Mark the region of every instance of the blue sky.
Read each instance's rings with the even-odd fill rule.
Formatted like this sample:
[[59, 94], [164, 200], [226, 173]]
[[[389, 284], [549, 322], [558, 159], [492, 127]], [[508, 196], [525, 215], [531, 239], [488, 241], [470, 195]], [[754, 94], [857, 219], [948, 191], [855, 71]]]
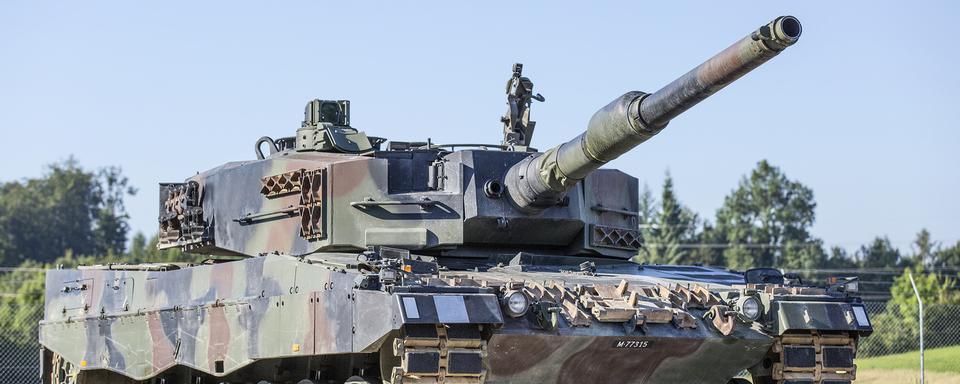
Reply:
[[764, 157], [814, 190], [818, 206], [814, 232], [828, 243], [852, 249], [878, 235], [887, 235], [898, 246], [906, 249], [919, 228], [928, 227], [936, 239], [952, 242], [960, 240], [960, 141], [956, 25], [959, 14], [957, 2], [751, 2], [737, 6], [727, 2], [261, 2], [72, 2], [4, 1], [0, 6], [0, 127], [6, 146], [0, 166], [0, 181], [41, 175], [44, 165], [74, 155], [86, 168], [120, 164], [140, 193], [128, 202], [134, 230], [155, 232], [158, 181], [176, 181], [227, 161], [253, 158], [253, 143], [259, 136], [291, 136], [302, 117], [302, 105], [311, 98], [351, 99], [353, 125], [371, 134], [401, 140], [432, 140], [436, 142], [499, 142], [504, 86], [512, 64], [519, 60], [547, 101], [533, 106], [537, 129], [534, 145], [544, 150], [579, 133], [595, 110], [629, 89], [653, 91], [781, 13], [798, 16], [805, 28], [799, 44], [677, 119], [657, 137], [608, 165], [631, 173], [658, 191], [666, 170], [672, 173], [681, 201], [711, 219], [724, 197]]

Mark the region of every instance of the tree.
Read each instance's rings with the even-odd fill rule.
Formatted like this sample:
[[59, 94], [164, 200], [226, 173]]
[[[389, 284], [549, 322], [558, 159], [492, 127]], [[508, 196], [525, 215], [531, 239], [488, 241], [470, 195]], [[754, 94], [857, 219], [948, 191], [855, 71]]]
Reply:
[[643, 192], [641, 200], [641, 230], [644, 240], [642, 259], [647, 262], [657, 264], [681, 264], [690, 263], [693, 249], [691, 245], [697, 243], [697, 215], [680, 203], [674, 191], [672, 177], [667, 173], [664, 182], [659, 203], [654, 213], [653, 200], [648, 188]]
[[930, 232], [923, 228], [918, 234], [913, 244], [914, 248], [914, 254], [911, 262], [913, 265], [926, 266], [933, 264], [934, 260], [934, 251], [938, 246], [937, 242], [932, 241]]
[[37, 338], [38, 322], [42, 319], [44, 304], [44, 298], [45, 274], [30, 268], [43, 268], [43, 265], [33, 261], [26, 261], [21, 265], [22, 269], [4, 274], [0, 280], [0, 292], [6, 293], [0, 299], [0, 326], [4, 331], [0, 333], [0, 344], [11, 351], [4, 350], [8, 357], [20, 354], [36, 353], [35, 342]]
[[639, 194], [639, 201], [638, 222], [639, 230], [645, 241], [651, 236], [650, 231], [656, 221], [657, 213], [657, 208], [656, 201], [648, 185], [645, 182]]
[[[892, 351], [917, 350], [918, 328], [918, 309], [913, 288], [908, 275], [912, 273], [918, 292], [924, 303], [925, 313], [924, 323], [928, 330], [926, 346], [932, 348], [960, 343], [960, 334], [952, 331], [956, 325], [955, 313], [960, 300], [960, 296], [955, 292], [956, 279], [925, 272], [921, 265], [914, 268], [908, 268], [894, 280], [890, 290], [891, 297], [882, 313], [876, 315], [871, 319], [875, 330], [874, 335], [861, 340], [858, 353], [866, 357]], [[931, 336], [929, 331], [947, 330]]]
[[960, 303], [960, 297], [953, 289], [956, 285], [956, 279], [946, 276], [925, 272], [924, 267], [907, 268], [904, 273], [895, 279], [890, 291], [891, 299], [889, 303], [900, 308], [902, 317], [916, 318], [918, 310], [914, 291], [909, 279], [908, 273], [912, 273], [920, 296], [924, 303], [929, 305], [946, 304], [955, 304]]
[[934, 253], [934, 267], [960, 268], [960, 241], [953, 245], [953, 246], [938, 250]]
[[[799, 257], [809, 259], [821, 258], [823, 251], [820, 243], [811, 237], [809, 230], [815, 219], [815, 203], [812, 190], [799, 182], [788, 179], [778, 168], [762, 159], [748, 177], [742, 178], [738, 187], [727, 196], [716, 215], [716, 229], [720, 238], [730, 245], [724, 252], [724, 258], [731, 268], [744, 269], [754, 267], [790, 265], [807, 265], [807, 261], [796, 261], [791, 258]], [[821, 248], [817, 250], [800, 252], [802, 248]]]
[[121, 173], [119, 168], [106, 168], [96, 173], [83, 169], [71, 158], [63, 162], [50, 165], [43, 177], [0, 184], [0, 261], [0, 265], [16, 265], [25, 260], [52, 261], [69, 250], [77, 254], [88, 255], [112, 252], [119, 254], [123, 251], [128, 229], [127, 222], [128, 217], [123, 205], [123, 197], [135, 193]]
[[898, 266], [901, 261], [901, 255], [899, 250], [894, 248], [887, 237], [876, 237], [870, 244], [861, 246], [857, 254], [857, 258], [862, 268], [890, 268]]
[[648, 262], [647, 257], [646, 246], [652, 239], [651, 229], [655, 220], [656, 214], [656, 201], [648, 185], [645, 182], [639, 194], [638, 226], [638, 230], [643, 241], [643, 246], [633, 260], [638, 263]]
[[8, 233], [7, 240], [3, 245], [2, 251], [5, 265], [13, 265], [28, 259], [51, 260], [64, 254], [65, 250], [70, 249], [79, 253], [88, 254], [94, 252], [92, 228], [98, 202], [94, 190], [94, 175], [83, 171], [72, 158], [62, 163], [50, 165], [44, 178], [6, 183], [0, 188], [0, 204], [4, 207], [0, 221], [0, 231]]
[[781, 266], [789, 269], [814, 269], [826, 266], [828, 258], [824, 250], [823, 243], [821, 239], [813, 239], [806, 242], [800, 242], [791, 240], [786, 242], [782, 249]]
[[704, 220], [702, 227], [697, 237], [697, 246], [693, 251], [692, 259], [697, 264], [713, 266], [723, 266], [727, 265], [724, 254], [724, 244], [726, 240], [723, 234], [718, 231], [708, 220]]
[[124, 261], [130, 263], [156, 263], [179, 262], [199, 262], [207, 256], [198, 255], [185, 254], [176, 248], [170, 248], [162, 250], [157, 248], [158, 242], [158, 236], [154, 235], [148, 240], [143, 234], [138, 232], [133, 238], [130, 249]]
[[129, 252], [130, 257], [134, 259], [143, 259], [147, 251], [147, 239], [142, 232], [138, 232], [132, 237]]
[[826, 262], [826, 266], [829, 268], [840, 269], [852, 269], [857, 267], [856, 261], [849, 257], [846, 250], [837, 246], [831, 247], [830, 255]]
[[123, 175], [119, 167], [107, 167], [99, 170], [97, 174], [97, 181], [94, 192], [99, 204], [96, 214], [96, 221], [94, 229], [95, 252], [119, 254], [125, 250], [126, 236], [129, 231], [129, 216], [126, 211], [123, 198], [128, 195], [132, 196], [136, 193], [136, 189], [128, 185], [128, 178]]

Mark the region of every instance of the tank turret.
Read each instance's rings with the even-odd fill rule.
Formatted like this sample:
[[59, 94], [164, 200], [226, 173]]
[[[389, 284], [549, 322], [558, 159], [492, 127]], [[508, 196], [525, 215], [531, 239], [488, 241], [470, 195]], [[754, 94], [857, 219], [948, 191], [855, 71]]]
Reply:
[[782, 16], [763, 26], [652, 94], [636, 91], [626, 93], [595, 113], [584, 133], [541, 154], [533, 155], [510, 168], [505, 178], [508, 194], [515, 205], [528, 212], [538, 212], [557, 204], [567, 191], [593, 171], [637, 146], [663, 130], [672, 119], [778, 54], [798, 40], [802, 29], [800, 22], [793, 16]]
[[533, 101], [545, 101], [516, 63], [506, 89], [508, 109], [503, 118], [503, 139], [499, 145], [453, 144], [391, 141], [382, 149], [385, 139], [368, 135], [351, 125], [349, 100], [311, 100], [294, 137], [263, 138], [256, 141], [256, 160], [232, 162], [193, 176], [184, 182], [161, 184], [159, 247], [209, 254], [254, 256], [276, 252], [302, 255], [320, 252], [352, 252], [382, 246], [421, 251], [449, 260], [512, 257], [519, 252], [628, 259], [636, 255], [642, 245], [637, 224], [639, 205], [638, 180], [622, 171], [598, 168], [658, 133], [673, 118], [794, 43], [800, 37], [801, 27], [797, 19], [786, 15], [770, 22], [655, 93], [628, 92], [594, 114], [585, 133], [542, 154], [530, 147], [535, 125], [529, 112]]

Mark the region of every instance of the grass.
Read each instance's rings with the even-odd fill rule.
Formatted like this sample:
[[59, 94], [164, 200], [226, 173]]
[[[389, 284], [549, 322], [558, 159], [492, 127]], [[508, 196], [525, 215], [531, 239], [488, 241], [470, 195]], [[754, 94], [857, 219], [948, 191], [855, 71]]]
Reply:
[[[857, 378], [854, 384], [919, 384], [919, 351], [869, 358], [858, 358], [854, 360], [857, 367]], [[925, 350], [925, 384], [960, 384], [960, 346], [932, 349]]]
[[[913, 352], [869, 358], [856, 359], [855, 362], [859, 371], [892, 370], [919, 370], [919, 351], [913, 351]], [[960, 346], [951, 346], [942, 348], [930, 349], [926, 350], [924, 356], [925, 371], [932, 372], [955, 373], [960, 374]]]
[[[869, 358], [858, 358], [854, 360], [857, 367], [857, 378], [854, 384], [919, 384], [919, 351]], [[925, 350], [925, 384], [960, 384], [960, 346], [932, 349]]]
[[[857, 372], [857, 378], [853, 383], [858, 384], [920, 384], [918, 367], [911, 370], [900, 369], [882, 370], [866, 370]], [[954, 373], [932, 372], [925, 372], [925, 379], [924, 384], [960, 384], [960, 374]]]

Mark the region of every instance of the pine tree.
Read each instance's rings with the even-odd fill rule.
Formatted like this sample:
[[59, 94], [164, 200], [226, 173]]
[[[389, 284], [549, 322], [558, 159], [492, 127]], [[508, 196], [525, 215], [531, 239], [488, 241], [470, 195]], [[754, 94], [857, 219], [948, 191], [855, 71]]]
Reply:
[[695, 247], [691, 246], [697, 242], [697, 215], [688, 208], [682, 205], [675, 194], [672, 177], [667, 173], [664, 182], [659, 203], [656, 205], [647, 187], [641, 195], [641, 232], [644, 238], [644, 249], [640, 259], [653, 264], [688, 264], [694, 262], [693, 255]]
[[812, 237], [809, 231], [815, 219], [815, 203], [812, 190], [799, 182], [788, 179], [780, 169], [762, 160], [748, 177], [742, 178], [738, 187], [726, 197], [716, 216], [716, 228], [724, 242], [730, 245], [723, 253], [728, 266], [739, 269], [770, 266], [790, 266], [813, 265], [826, 259], [821, 243]]

